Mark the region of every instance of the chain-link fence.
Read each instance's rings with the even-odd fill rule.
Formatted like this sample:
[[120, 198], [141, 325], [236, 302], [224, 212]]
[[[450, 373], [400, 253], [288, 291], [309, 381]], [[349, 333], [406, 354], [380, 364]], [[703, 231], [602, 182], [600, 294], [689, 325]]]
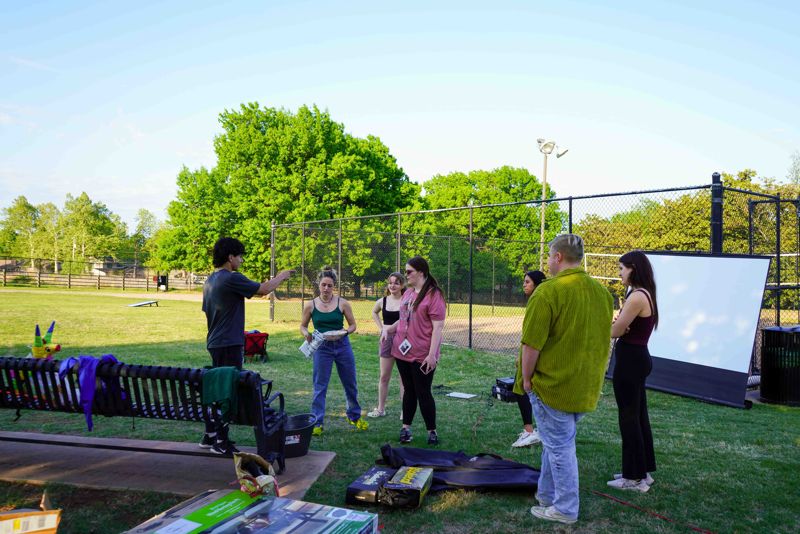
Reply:
[[[546, 243], [558, 234], [571, 231], [584, 237], [586, 255], [583, 263], [589, 273], [606, 285], [618, 301], [624, 290], [618, 278], [618, 256], [633, 249], [695, 253], [758, 254], [774, 257], [762, 315], [762, 326], [800, 320], [798, 244], [800, 232], [797, 204], [783, 205], [777, 197], [713, 185], [553, 199], [545, 202], [535, 201], [278, 225], [273, 226], [272, 272], [293, 268], [299, 273], [277, 291], [271, 305], [271, 316], [275, 321], [298, 322], [304, 301], [317, 295], [316, 275], [323, 266], [333, 266], [340, 275], [339, 294], [351, 300], [360, 331], [378, 333], [370, 312], [376, 300], [384, 295], [386, 277], [393, 271], [402, 271], [406, 260], [417, 253], [426, 258], [447, 299], [448, 310], [443, 342], [476, 349], [513, 353], [518, 349], [525, 302], [521, 284], [524, 272], [545, 265]], [[714, 204], [721, 211], [715, 216], [720, 234], [714, 236]], [[539, 230], [542, 217], [546, 221], [544, 234]], [[789, 225], [794, 232], [791, 239], [786, 237]]]

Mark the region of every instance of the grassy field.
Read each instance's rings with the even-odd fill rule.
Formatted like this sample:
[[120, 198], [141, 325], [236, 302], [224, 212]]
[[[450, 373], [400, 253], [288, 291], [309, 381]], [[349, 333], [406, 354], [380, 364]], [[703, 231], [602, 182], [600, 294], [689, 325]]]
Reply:
[[[597, 410], [580, 423], [577, 441], [581, 481], [581, 515], [578, 523], [568, 529], [534, 520], [528, 512], [534, 497], [508, 493], [451, 492], [428, 497], [421, 511], [378, 510], [385, 532], [476, 533], [551, 531], [600, 532], [686, 532], [689, 525], [718, 532], [795, 532], [800, 530], [800, 503], [795, 483], [800, 470], [800, 409], [765, 405], [742, 411], [650, 391], [649, 398], [659, 471], [649, 494], [613, 494], [636, 507], [623, 505], [607, 497], [605, 481], [620, 468], [620, 446], [616, 409], [610, 384], [606, 384]], [[204, 348], [205, 322], [198, 301], [162, 300], [158, 308], [129, 308], [125, 305], [140, 299], [79, 292], [13, 292], [0, 289], [0, 355], [27, 355], [35, 323], [57, 322], [54, 340], [65, 347], [59, 357], [111, 353], [124, 362], [187, 366], [205, 366], [209, 358]], [[434, 381], [441, 391], [455, 390], [479, 394], [475, 399], [461, 400], [437, 396], [441, 449], [490, 452], [538, 467], [540, 449], [509, 449], [521, 427], [516, 405], [491, 402], [487, 393], [495, 377], [512, 374], [514, 357], [446, 347]], [[369, 432], [354, 433], [344, 419], [344, 392], [334, 375], [329, 392], [325, 438], [311, 442], [314, 449], [335, 451], [338, 456], [306, 496], [306, 500], [343, 507], [345, 486], [374, 463], [384, 442], [397, 445], [398, 428], [397, 375], [393, 379], [389, 417], [371, 421]], [[118, 532], [165, 509], [180, 498], [130, 492], [101, 493], [95, 501], [90, 491], [53, 485], [50, 498], [65, 509], [61, 532]], [[296, 350], [301, 341], [295, 324], [269, 323], [267, 301], [248, 302], [246, 327], [269, 331], [270, 362], [251, 365], [286, 395], [289, 413], [308, 412], [310, 403], [311, 364]], [[202, 429], [200, 424], [139, 420], [133, 432], [128, 419], [98, 418], [92, 435], [195, 442]], [[0, 411], [0, 429], [88, 435], [80, 415], [27, 412], [15, 423], [12, 410]], [[367, 410], [375, 404], [378, 365], [376, 336], [353, 335], [362, 405]], [[34, 505], [40, 489], [6, 483], [0, 484], [0, 509]], [[251, 428], [233, 427], [233, 439], [245, 445], [254, 445]], [[422, 423], [418, 420], [414, 445], [422, 446]], [[94, 520], [89, 519], [95, 507], [106, 511]]]

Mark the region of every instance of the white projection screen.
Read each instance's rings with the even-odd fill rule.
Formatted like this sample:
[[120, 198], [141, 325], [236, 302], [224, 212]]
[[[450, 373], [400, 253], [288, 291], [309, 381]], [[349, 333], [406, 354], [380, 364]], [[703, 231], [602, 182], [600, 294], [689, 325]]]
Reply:
[[720, 256], [661, 253], [647, 253], [654, 270], [657, 288], [659, 324], [648, 345], [653, 361], [653, 371], [646, 381], [649, 388], [697, 398], [711, 402], [740, 407], [747, 406], [745, 398], [749, 368], [758, 326], [764, 291], [771, 259], [769, 257], [724, 255]]

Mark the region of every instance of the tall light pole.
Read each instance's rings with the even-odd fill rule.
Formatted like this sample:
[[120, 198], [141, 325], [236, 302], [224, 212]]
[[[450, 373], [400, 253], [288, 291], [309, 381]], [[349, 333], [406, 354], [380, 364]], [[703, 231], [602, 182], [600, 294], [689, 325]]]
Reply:
[[545, 204], [547, 197], [547, 168], [548, 156], [556, 149], [556, 157], [560, 158], [568, 152], [568, 149], [558, 150], [555, 142], [539, 138], [537, 141], [540, 152], [544, 155], [542, 190], [540, 218], [540, 261], [539, 270], [543, 270], [543, 261], [545, 241]]

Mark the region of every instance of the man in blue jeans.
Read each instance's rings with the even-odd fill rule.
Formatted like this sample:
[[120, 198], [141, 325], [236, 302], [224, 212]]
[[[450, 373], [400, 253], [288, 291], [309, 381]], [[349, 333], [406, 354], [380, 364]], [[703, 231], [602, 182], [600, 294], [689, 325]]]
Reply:
[[[241, 370], [243, 361], [245, 310], [244, 299], [257, 295], [267, 295], [292, 275], [294, 271], [288, 270], [282, 271], [271, 280], [261, 283], [250, 280], [238, 271], [244, 260], [245, 249], [242, 243], [234, 238], [221, 238], [215, 243], [213, 251], [213, 264], [216, 270], [209, 276], [204, 285], [202, 310], [206, 313], [208, 327], [207, 348], [211, 356], [213, 367], [233, 366]], [[231, 456], [236, 449], [228, 438], [227, 425], [206, 423], [206, 431], [199, 445], [218, 454]]]
[[522, 367], [523, 389], [529, 396], [543, 448], [537, 495], [538, 505], [531, 508], [531, 514], [540, 519], [570, 524], [577, 520], [579, 509], [579, 480], [575, 442], [577, 423], [585, 413], [596, 409], [608, 360], [612, 317], [612, 298], [608, 290], [587, 274], [581, 266], [583, 255], [583, 241], [578, 235], [562, 233], [550, 243], [548, 266], [552, 277], [535, 291], [527, 304], [522, 333]]

